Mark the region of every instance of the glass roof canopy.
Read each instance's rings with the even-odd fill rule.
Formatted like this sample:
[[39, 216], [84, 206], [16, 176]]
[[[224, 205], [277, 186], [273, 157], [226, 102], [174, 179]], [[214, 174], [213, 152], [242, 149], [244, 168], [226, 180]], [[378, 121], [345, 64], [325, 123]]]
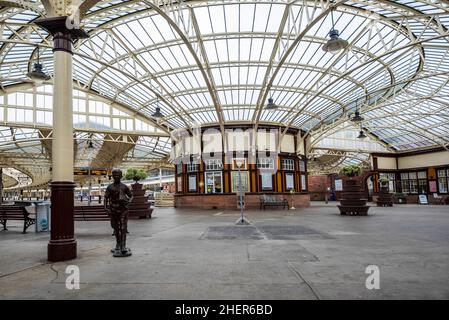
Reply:
[[[150, 119], [156, 107], [160, 106], [165, 117], [161, 127], [170, 129], [187, 128], [199, 125], [245, 123], [261, 124], [272, 123], [303, 129], [312, 135], [325, 133], [340, 125], [359, 107], [365, 120], [363, 127], [395, 150], [402, 151], [439, 146], [447, 147], [449, 142], [449, 125], [446, 100], [449, 74], [448, 49], [449, 4], [445, 1], [333, 1], [217, 1], [101, 1], [88, 11], [82, 23], [91, 38], [77, 42], [74, 54], [74, 80], [84, 89], [94, 91], [111, 100], [119, 103]], [[26, 75], [36, 57], [36, 48], [41, 47], [40, 56], [46, 72], [53, 74], [51, 44], [45, 31], [29, 23], [40, 15], [43, 9], [39, 1], [21, 1], [33, 4], [28, 8], [1, 8], [0, 84], [5, 87], [28, 81]], [[335, 27], [349, 43], [349, 48], [336, 56], [325, 52], [320, 48], [327, 40], [331, 26], [330, 10], [334, 10]], [[265, 111], [264, 107], [270, 96], [279, 107], [276, 111]]]

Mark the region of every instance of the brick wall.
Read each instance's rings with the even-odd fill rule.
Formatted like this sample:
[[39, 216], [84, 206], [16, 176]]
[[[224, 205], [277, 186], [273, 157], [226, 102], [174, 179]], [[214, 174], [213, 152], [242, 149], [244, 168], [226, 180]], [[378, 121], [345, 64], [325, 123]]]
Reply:
[[[233, 210], [237, 210], [237, 203], [238, 199], [236, 194], [217, 194], [203, 195], [205, 194], [197, 195], [179, 195], [175, 194], [175, 208], [218, 209]], [[295, 194], [293, 195], [287, 194], [278, 195], [286, 198], [291, 206], [292, 199], [294, 206], [297, 208], [310, 206], [310, 199], [308, 194]], [[247, 194], [244, 200], [246, 209], [260, 209], [260, 194]], [[274, 207], [269, 208], [275, 210], [277, 209], [282, 210], [282, 207], [276, 207]]]
[[310, 197], [311, 202], [312, 201], [324, 201], [325, 199], [325, 193], [327, 193], [328, 188], [332, 187], [331, 186], [331, 178], [332, 177], [323, 175], [317, 176], [308, 175], [308, 185]]

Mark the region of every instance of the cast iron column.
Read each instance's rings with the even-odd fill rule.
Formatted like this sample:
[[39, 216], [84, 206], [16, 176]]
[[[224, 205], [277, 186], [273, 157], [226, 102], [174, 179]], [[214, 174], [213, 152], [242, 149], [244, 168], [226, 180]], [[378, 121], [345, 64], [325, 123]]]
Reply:
[[79, 29], [68, 28], [67, 17], [54, 17], [56, 18], [40, 19], [34, 22], [46, 30], [53, 36], [54, 70], [53, 105], [53, 125], [52, 158], [51, 205], [51, 238], [48, 244], [48, 260], [53, 262], [74, 259], [77, 255], [77, 246], [74, 234], [74, 181], [73, 177], [74, 161], [73, 122], [72, 106], [73, 102], [72, 49], [73, 40], [87, 37], [86, 33]]
[[0, 168], [0, 205], [2, 204], [3, 200], [3, 170], [4, 169]]

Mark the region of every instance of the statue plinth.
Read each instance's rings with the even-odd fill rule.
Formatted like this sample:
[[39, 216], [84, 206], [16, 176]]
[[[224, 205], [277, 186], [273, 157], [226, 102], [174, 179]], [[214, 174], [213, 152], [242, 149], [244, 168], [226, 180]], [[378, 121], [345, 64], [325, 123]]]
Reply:
[[113, 252], [113, 257], [128, 257], [132, 255], [131, 249], [127, 248], [125, 249], [127, 250], [114, 249], [110, 251]]

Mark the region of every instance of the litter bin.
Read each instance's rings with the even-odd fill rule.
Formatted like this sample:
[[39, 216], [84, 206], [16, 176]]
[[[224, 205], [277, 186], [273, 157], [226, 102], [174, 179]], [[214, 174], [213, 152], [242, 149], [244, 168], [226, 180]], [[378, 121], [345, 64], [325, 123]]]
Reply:
[[50, 219], [51, 215], [50, 202], [48, 201], [42, 201], [44, 202], [35, 203], [36, 209], [36, 225], [35, 223], [36, 232], [49, 232], [50, 230]]

